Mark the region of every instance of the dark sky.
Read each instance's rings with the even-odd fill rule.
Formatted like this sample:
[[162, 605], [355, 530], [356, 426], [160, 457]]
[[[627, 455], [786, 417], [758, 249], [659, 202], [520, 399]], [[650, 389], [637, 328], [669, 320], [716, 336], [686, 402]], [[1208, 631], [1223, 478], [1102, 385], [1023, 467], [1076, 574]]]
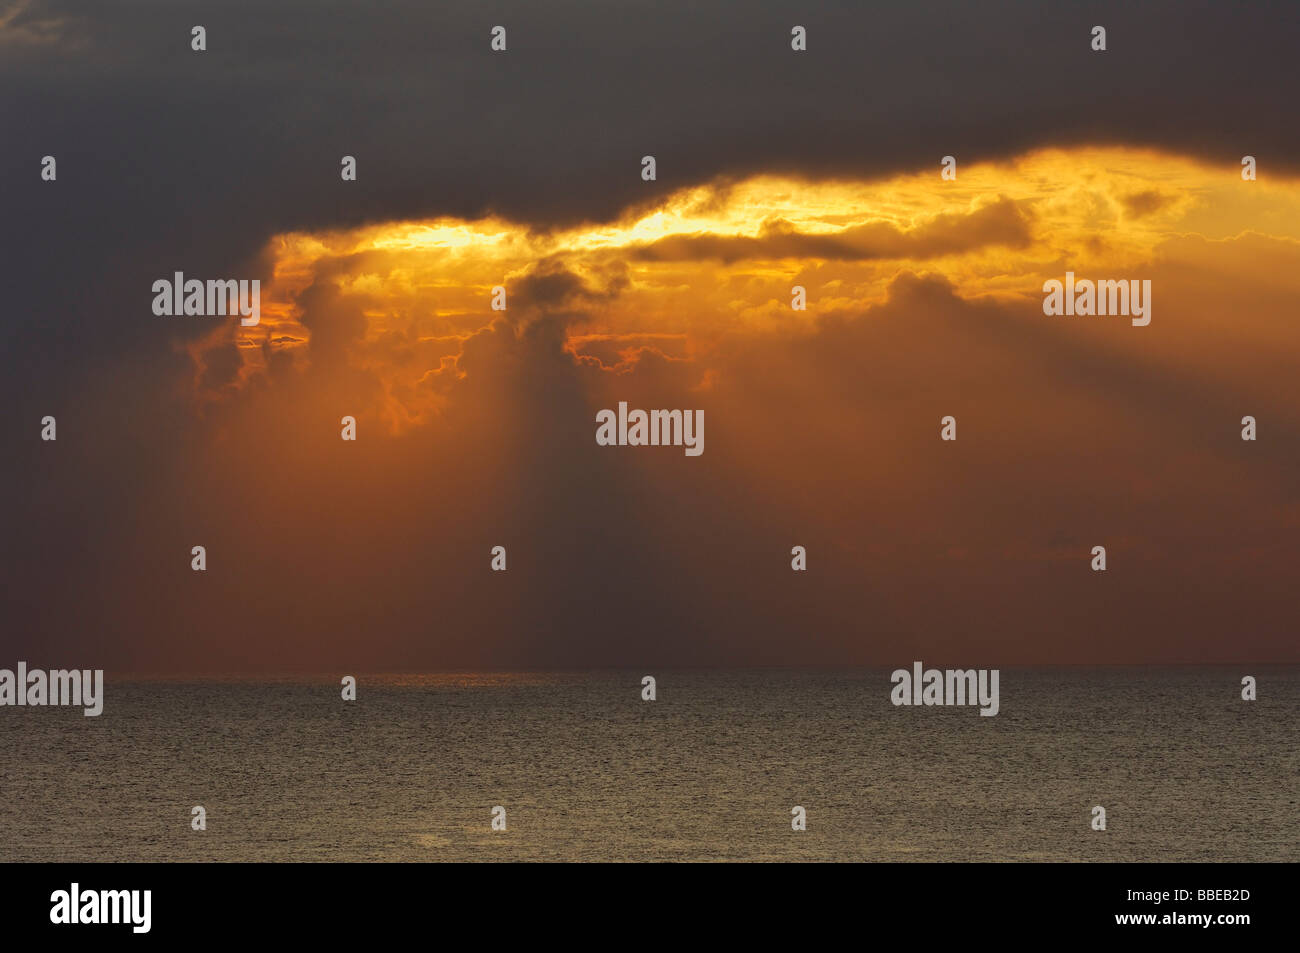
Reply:
[[[538, 320], [510, 336], [477, 338], [463, 366], [480, 368], [442, 434], [373, 441], [367, 457], [335, 461], [333, 407], [325, 443], [292, 443], [315, 405], [291, 387], [210, 417], [186, 397], [196, 372], [184, 345], [205, 326], [160, 322], [148, 309], [152, 280], [171, 273], [266, 276], [263, 249], [273, 235], [439, 216], [497, 215], [538, 230], [610, 220], [687, 184], [734, 181], [757, 172], [864, 179], [936, 165], [945, 153], [973, 162], [1016, 156], [1038, 146], [1121, 144], [1235, 165], [1249, 152], [1276, 175], [1299, 173], [1300, 7], [1292, 3], [714, 3], [144, 2], [127, 4], [0, 2], [0, 226], [4, 239], [0, 374], [3, 523], [0, 662], [154, 670], [290, 670], [708, 664], [907, 664], [913, 657], [966, 663], [1296, 660], [1295, 615], [1280, 577], [1250, 588], [1253, 557], [1271, 568], [1297, 554], [1293, 541], [1269, 551], [1269, 520], [1216, 512], [1207, 546], [1234, 550], [1233, 570], [1191, 558], [1177, 540], [1200, 499], [1190, 494], [1161, 517], [1127, 508], [1122, 486], [1104, 499], [1057, 492], [1027, 500], [1028, 479], [969, 501], [982, 515], [954, 533], [956, 550], [989, 544], [999, 519], [1040, 522], [1045, 542], [1086, 552], [1095, 535], [1136, 536], [1180, 563], [1142, 577], [1110, 578], [1099, 602], [1089, 577], [1063, 578], [1054, 563], [1003, 553], [980, 569], [957, 568], [907, 532], [908, 504], [874, 515], [852, 466], [915, 465], [917, 493], [939, 492], [930, 444], [888, 444], [859, 409], [881, 396], [860, 380], [863, 365], [888, 378], [888, 361], [833, 369], [844, 354], [875, 347], [850, 325], [829, 325], [802, 357], [844, 384], [844, 412], [840, 444], [792, 425], [778, 445], [804, 444], [808, 483], [774, 463], [765, 483], [738, 487], [725, 416], [709, 418], [711, 443], [694, 477], [658, 458], [646, 472], [592, 452], [585, 380], [559, 348], [567, 318], [537, 298]], [[984, 312], [930, 281], [898, 284], [891, 307], [952, 329]], [[659, 406], [686, 406], [676, 366], [645, 364], [627, 388]], [[1268, 449], [1276, 505], [1294, 505], [1296, 452]], [[791, 579], [788, 548], [806, 537], [821, 572]], [[1070, 465], [1004, 458], [1058, 486], [1069, 480]], [[214, 566], [204, 578], [188, 571], [188, 549], [208, 540]], [[1185, 409], [1198, 390], [1133, 387]], [[486, 551], [509, 543], [511, 572], [488, 576]], [[1202, 396], [1231, 432], [1239, 405]], [[340, 188], [339, 156], [357, 156], [359, 181]], [[808, 54], [789, 54], [791, 25], [808, 27]], [[988, 460], [970, 461], [967, 478], [999, 483]], [[326, 367], [330, 324], [318, 317], [317, 365]], [[45, 413], [59, 418], [57, 446], [37, 439]], [[506, 25], [509, 53], [490, 52], [489, 29]], [[640, 181], [638, 159], [657, 155], [658, 182]], [[1167, 458], [1150, 445], [1132, 461], [1156, 470]], [[44, 154], [58, 157], [57, 184], [38, 179]], [[1094, 23], [1108, 29], [1106, 54], [1087, 46]], [[189, 50], [192, 25], [207, 27], [207, 53]], [[745, 400], [761, 403], [767, 380], [753, 379]], [[918, 385], [918, 415], [938, 419]]]

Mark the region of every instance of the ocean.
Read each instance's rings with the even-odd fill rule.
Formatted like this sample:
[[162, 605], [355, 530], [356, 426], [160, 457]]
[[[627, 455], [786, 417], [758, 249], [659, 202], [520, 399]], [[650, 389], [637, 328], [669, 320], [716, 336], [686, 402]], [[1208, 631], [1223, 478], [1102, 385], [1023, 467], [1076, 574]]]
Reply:
[[[1300, 666], [1001, 669], [999, 714], [982, 718], [977, 707], [894, 707], [889, 670], [747, 670], [359, 676], [356, 701], [342, 701], [339, 676], [285, 679], [127, 679], [107, 673], [103, 715], [85, 718], [80, 708], [0, 708], [0, 860], [15, 861], [1300, 861]], [[1258, 700], [1241, 700], [1243, 675], [1258, 678]], [[657, 700], [642, 701], [641, 676], [657, 677]], [[191, 829], [192, 807], [205, 808], [207, 830]], [[1091, 829], [1093, 806], [1105, 807], [1106, 830]], [[791, 830], [795, 806], [806, 809], [806, 831]], [[506, 830], [491, 829], [496, 806], [505, 808]]]

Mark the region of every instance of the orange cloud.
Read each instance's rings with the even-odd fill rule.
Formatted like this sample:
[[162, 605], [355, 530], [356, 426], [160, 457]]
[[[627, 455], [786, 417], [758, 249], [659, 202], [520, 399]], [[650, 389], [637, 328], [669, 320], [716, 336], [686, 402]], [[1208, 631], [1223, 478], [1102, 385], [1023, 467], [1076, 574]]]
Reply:
[[[398, 222], [345, 231], [278, 236], [267, 251], [272, 264], [259, 328], [227, 328], [196, 347], [196, 385], [207, 393], [227, 392], [281, 364], [368, 374], [389, 426], [399, 429], [430, 419], [468, 374], [463, 349], [497, 322], [513, 334], [542, 319], [559, 328], [559, 348], [572, 359], [612, 373], [627, 373], [649, 354], [694, 365], [694, 385], [718, 371], [710, 356], [753, 337], [797, 338], [835, 315], [859, 315], [885, 303], [890, 282], [911, 271], [941, 275], [959, 298], [1013, 303], [1041, 327], [1041, 282], [1065, 273], [1123, 278], [1212, 267], [1223, 279], [1277, 288], [1279, 302], [1299, 290], [1300, 188], [1295, 181], [1243, 182], [1235, 170], [1145, 151], [1113, 148], [1039, 151], [1009, 163], [960, 167], [957, 181], [942, 181], [936, 171], [875, 181], [808, 181], [767, 176], [682, 190], [619, 221], [542, 233], [499, 219]], [[1196, 323], [1206, 311], [1181, 294], [1179, 280], [1162, 280], [1156, 289], [1157, 326]], [[497, 313], [488, 307], [493, 286], [507, 288], [508, 311]], [[791, 288], [807, 288], [808, 311], [791, 311]], [[1262, 221], [1267, 233], [1245, 229]], [[1184, 337], [1185, 351], [1200, 346]]]

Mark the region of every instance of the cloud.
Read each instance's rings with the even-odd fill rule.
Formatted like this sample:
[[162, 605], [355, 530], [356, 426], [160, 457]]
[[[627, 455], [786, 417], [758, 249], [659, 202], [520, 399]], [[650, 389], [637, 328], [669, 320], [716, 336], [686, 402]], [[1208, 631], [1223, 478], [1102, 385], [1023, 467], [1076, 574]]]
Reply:
[[760, 236], [678, 235], [660, 239], [633, 250], [633, 258], [644, 261], [674, 261], [712, 259], [725, 264], [757, 259], [813, 258], [834, 261], [858, 261], [898, 259], [925, 260], [943, 255], [965, 253], [990, 245], [1022, 247], [1030, 243], [1030, 213], [1016, 202], [1003, 197], [967, 214], [944, 213], [909, 230], [886, 222], [865, 223], [830, 234], [804, 234], [785, 221], [767, 222]]
[[1165, 207], [1174, 200], [1173, 196], [1166, 195], [1154, 189], [1148, 189], [1123, 196], [1122, 201], [1127, 212], [1134, 217], [1140, 217], [1148, 215]]
[[71, 27], [75, 21], [69, 17], [43, 17], [33, 12], [30, 0], [14, 0], [0, 11], [0, 47], [38, 47], [58, 44], [67, 50], [84, 48], [86, 37], [73, 34]]

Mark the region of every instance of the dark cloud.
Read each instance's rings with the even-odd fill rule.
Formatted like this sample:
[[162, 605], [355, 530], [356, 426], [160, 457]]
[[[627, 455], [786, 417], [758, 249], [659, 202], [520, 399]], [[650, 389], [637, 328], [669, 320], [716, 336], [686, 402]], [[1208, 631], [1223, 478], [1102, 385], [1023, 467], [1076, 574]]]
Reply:
[[1174, 196], [1165, 194], [1155, 190], [1142, 190], [1144, 191], [1129, 194], [1122, 197], [1122, 201], [1127, 212], [1133, 217], [1143, 217], [1164, 208], [1174, 200]]
[[597, 302], [614, 298], [629, 285], [628, 268], [625, 262], [610, 263], [597, 278], [605, 280], [606, 287], [597, 287], [572, 270], [560, 259], [547, 259], [534, 264], [525, 275], [511, 283], [508, 300], [512, 307], [521, 305], [526, 309], [534, 308], [548, 310], [567, 304]]
[[235, 382], [243, 363], [238, 347], [233, 344], [206, 349], [203, 355], [203, 370], [199, 385], [204, 390], [218, 389]]

